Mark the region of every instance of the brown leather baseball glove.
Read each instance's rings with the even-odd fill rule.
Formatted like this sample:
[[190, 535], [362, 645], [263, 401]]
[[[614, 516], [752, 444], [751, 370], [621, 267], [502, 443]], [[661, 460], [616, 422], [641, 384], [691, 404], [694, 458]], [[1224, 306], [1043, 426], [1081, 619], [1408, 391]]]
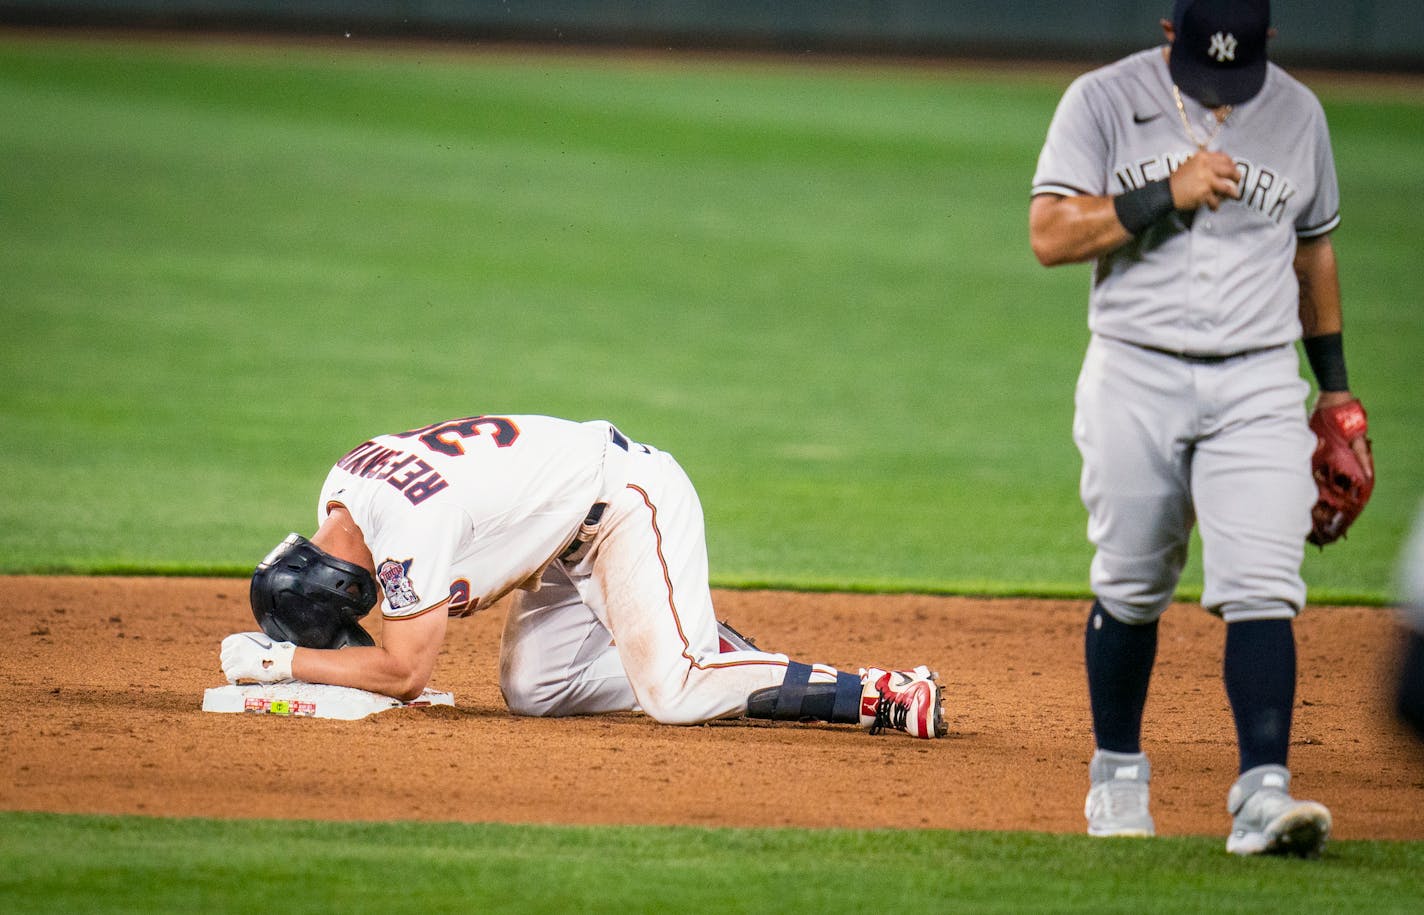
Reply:
[[[1309, 425], [1317, 437], [1317, 445], [1312, 457], [1312, 469], [1320, 497], [1312, 509], [1313, 528], [1307, 539], [1320, 548], [1342, 537], [1364, 509], [1370, 498], [1375, 482], [1366, 413], [1358, 398], [1329, 407], [1317, 407], [1310, 416]], [[1364, 450], [1364, 460], [1357, 448]]]

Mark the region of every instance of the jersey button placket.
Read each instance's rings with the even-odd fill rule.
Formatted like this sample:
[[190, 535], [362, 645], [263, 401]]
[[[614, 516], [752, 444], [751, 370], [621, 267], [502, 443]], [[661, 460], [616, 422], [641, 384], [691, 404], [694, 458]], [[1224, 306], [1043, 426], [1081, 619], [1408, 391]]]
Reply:
[[1216, 294], [1214, 269], [1217, 258], [1219, 239], [1204, 231], [1204, 227], [1196, 226], [1190, 232], [1190, 268], [1185, 320], [1186, 342], [1186, 351], [1211, 353], [1217, 349], [1210, 338], [1211, 314]]

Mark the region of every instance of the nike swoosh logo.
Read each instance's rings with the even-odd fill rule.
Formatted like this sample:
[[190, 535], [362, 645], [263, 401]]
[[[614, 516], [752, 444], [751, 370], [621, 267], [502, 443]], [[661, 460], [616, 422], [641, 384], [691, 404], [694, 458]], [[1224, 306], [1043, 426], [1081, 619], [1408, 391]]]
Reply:
[[264, 650], [270, 650], [274, 644], [269, 639], [256, 637], [252, 635], [247, 635], [248, 638]]
[[1135, 124], [1145, 124], [1157, 119], [1163, 113], [1159, 112], [1154, 114], [1145, 116], [1134, 112], [1133, 119]]

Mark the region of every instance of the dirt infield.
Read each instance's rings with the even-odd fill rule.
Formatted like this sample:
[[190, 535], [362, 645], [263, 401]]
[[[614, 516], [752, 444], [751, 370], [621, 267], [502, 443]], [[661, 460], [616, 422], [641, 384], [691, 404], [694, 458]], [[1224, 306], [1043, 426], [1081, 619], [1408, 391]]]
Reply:
[[[77, 577], [1, 577], [0, 648], [5, 709], [0, 809], [183, 816], [492, 821], [527, 823], [1080, 830], [1090, 740], [1081, 659], [1081, 602], [718, 591], [719, 614], [776, 651], [843, 666], [932, 664], [946, 686], [950, 738], [933, 742], [839, 726], [728, 722], [688, 728], [662, 727], [639, 715], [553, 720], [514, 718], [504, 709], [494, 674], [502, 607], [453, 624], [433, 684], [454, 692], [457, 708], [399, 709], [354, 722], [201, 712], [203, 688], [223, 684], [216, 653], [222, 636], [251, 626], [243, 580]], [[1339, 838], [1424, 839], [1424, 756], [1388, 719], [1386, 677], [1398, 632], [1387, 610], [1321, 607], [1297, 623], [1301, 671], [1292, 758], [1298, 792], [1332, 808]], [[1224, 834], [1224, 794], [1235, 773], [1234, 738], [1220, 677], [1221, 623], [1186, 605], [1165, 617], [1146, 729], [1154, 767], [1154, 809], [1161, 834]]]

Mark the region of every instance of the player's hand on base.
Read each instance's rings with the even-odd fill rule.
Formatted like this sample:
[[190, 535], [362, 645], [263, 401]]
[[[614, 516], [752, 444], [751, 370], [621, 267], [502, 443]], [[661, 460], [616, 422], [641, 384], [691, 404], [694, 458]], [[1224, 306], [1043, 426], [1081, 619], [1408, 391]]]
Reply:
[[1204, 205], [1215, 212], [1224, 198], [1237, 199], [1240, 195], [1238, 182], [1239, 176], [1235, 163], [1227, 154], [1216, 151], [1200, 150], [1184, 162], [1171, 176], [1170, 183], [1174, 205], [1178, 210], [1193, 211]]
[[233, 683], [243, 680], [271, 683], [292, 679], [292, 660], [296, 647], [294, 643], [274, 640], [262, 632], [246, 632], [230, 635], [223, 640], [221, 648], [221, 665], [226, 678]]

